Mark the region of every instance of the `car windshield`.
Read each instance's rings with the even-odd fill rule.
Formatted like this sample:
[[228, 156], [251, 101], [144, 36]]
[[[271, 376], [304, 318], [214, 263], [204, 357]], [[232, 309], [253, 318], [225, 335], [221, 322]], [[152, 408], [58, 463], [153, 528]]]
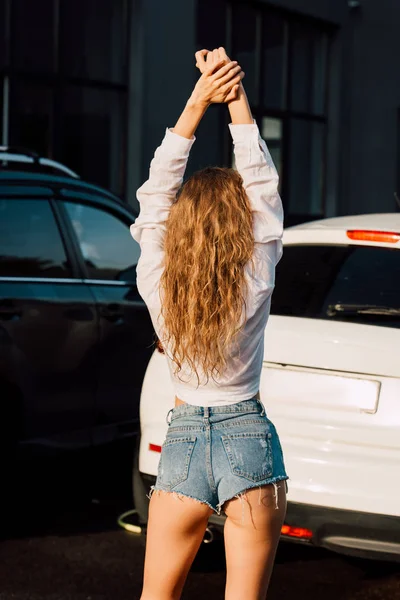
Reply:
[[368, 246], [318, 245], [285, 245], [283, 257], [277, 267], [275, 290], [272, 299], [271, 313], [276, 315], [335, 320], [381, 326], [400, 328], [400, 251], [396, 249]]

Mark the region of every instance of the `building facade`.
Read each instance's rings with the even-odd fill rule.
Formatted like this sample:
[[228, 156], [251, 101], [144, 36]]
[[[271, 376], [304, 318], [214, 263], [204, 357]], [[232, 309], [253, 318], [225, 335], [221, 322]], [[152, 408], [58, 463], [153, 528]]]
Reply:
[[[254, 115], [269, 146], [281, 178], [281, 189], [287, 225], [320, 217], [363, 212], [391, 212], [399, 209], [394, 196], [400, 193], [399, 145], [400, 141], [400, 78], [397, 73], [398, 31], [400, 24], [400, 2], [389, 0], [261, 0], [57, 0], [0, 0], [1, 139], [4, 145], [23, 146], [60, 161], [79, 172], [81, 176], [112, 189], [135, 206], [135, 190], [146, 175], [150, 159], [167, 126], [173, 126], [198, 75], [194, 66], [194, 51], [224, 45], [246, 72], [245, 82]], [[209, 164], [232, 165], [232, 153], [227, 125], [228, 117], [226, 106], [212, 106], [201, 124], [189, 163], [189, 172]]]

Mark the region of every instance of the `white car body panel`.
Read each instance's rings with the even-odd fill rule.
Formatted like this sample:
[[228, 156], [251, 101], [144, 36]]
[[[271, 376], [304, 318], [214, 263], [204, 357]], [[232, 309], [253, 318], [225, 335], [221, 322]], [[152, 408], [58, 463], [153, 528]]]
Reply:
[[[261, 378], [260, 393], [268, 415], [277, 427], [282, 443], [287, 471], [290, 478], [288, 501], [382, 515], [400, 516], [400, 329], [343, 322], [271, 315], [266, 329], [264, 363]], [[166, 414], [174, 402], [174, 394], [165, 357], [156, 350], [150, 361], [143, 384], [140, 413], [141, 421], [140, 472], [156, 475], [160, 453], [149, 450], [149, 444], [161, 445], [167, 432]], [[284, 244], [340, 244], [373, 245], [369, 242], [351, 241], [346, 234], [346, 229], [368, 229], [400, 232], [400, 214], [387, 215], [367, 215], [330, 219], [285, 229]], [[372, 244], [381, 247], [400, 248], [399, 242]]]

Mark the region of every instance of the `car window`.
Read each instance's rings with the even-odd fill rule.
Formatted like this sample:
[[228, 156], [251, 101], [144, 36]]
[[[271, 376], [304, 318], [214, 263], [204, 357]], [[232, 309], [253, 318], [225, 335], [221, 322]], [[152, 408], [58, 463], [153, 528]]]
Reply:
[[71, 270], [60, 235], [50, 204], [46, 200], [0, 199], [0, 277], [28, 277], [67, 278], [71, 277]]
[[129, 225], [104, 209], [73, 202], [64, 202], [65, 206], [77, 236], [86, 266], [89, 278], [101, 280], [114, 280], [136, 282], [136, 267], [140, 254], [140, 247], [130, 234]]
[[400, 250], [367, 246], [311, 245], [286, 245], [284, 251], [283, 257], [277, 267], [276, 278], [276, 286], [272, 298], [271, 313], [278, 315], [346, 321], [383, 326], [400, 327]]

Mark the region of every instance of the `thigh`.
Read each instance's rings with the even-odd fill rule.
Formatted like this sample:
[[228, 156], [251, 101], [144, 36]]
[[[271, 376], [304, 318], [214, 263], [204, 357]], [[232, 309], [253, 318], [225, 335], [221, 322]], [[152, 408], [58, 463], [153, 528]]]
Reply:
[[187, 497], [181, 496], [175, 493], [155, 490], [150, 499], [144, 572], [144, 582], [141, 600], [153, 599], [164, 600], [179, 599], [189, 570], [203, 538], [210, 514], [213, 512], [207, 505]]
[[226, 600], [265, 600], [280, 534], [286, 511], [286, 484], [284, 480], [274, 485], [272, 484], [248, 490], [239, 496], [225, 503], [224, 510], [227, 518], [224, 531], [227, 571]]

